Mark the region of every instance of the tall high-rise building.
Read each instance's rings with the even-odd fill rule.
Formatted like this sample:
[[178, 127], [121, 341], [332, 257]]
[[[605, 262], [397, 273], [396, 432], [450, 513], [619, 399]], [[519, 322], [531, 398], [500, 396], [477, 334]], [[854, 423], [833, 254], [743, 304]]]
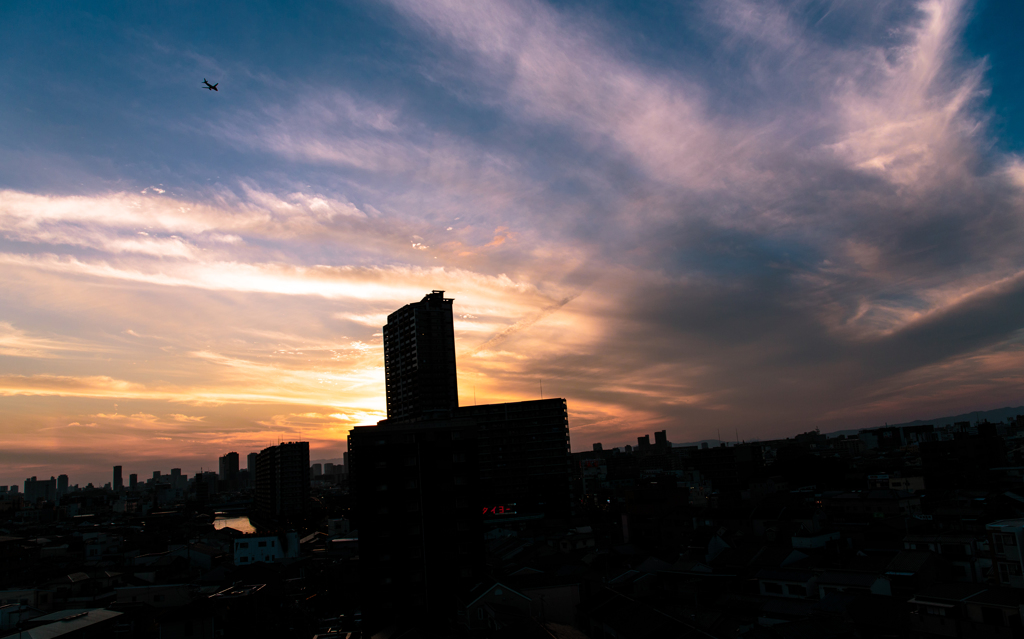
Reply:
[[256, 466], [256, 461], [259, 454], [255, 452], [247, 454], [247, 469], [250, 474], [250, 481], [255, 476]]
[[255, 501], [258, 512], [262, 517], [278, 521], [298, 520], [308, 515], [308, 503], [310, 491], [309, 468], [309, 442], [290, 442], [269, 447], [260, 452], [256, 460], [255, 487]]
[[133, 491], [137, 490], [138, 482], [138, 476], [135, 472], [129, 475], [129, 490]]
[[237, 489], [237, 482], [239, 467], [239, 456], [237, 452], [230, 452], [219, 458], [219, 470], [218, 477], [224, 484], [224, 488], [229, 491]]
[[68, 493], [69, 483], [69, 477], [65, 474], [60, 474], [57, 479], [57, 491], [58, 495], [63, 495]]
[[219, 458], [219, 479], [226, 480], [238, 473], [239, 461], [239, 456], [237, 452], [230, 452]]
[[417, 303], [409, 304], [390, 314], [383, 332], [385, 363], [387, 414], [389, 420], [419, 419], [438, 411], [446, 412], [458, 407], [458, 395], [452, 305], [454, 300], [444, 298], [444, 291], [434, 290]]
[[112, 481], [113, 490], [119, 492], [123, 490], [123, 485], [122, 466], [116, 464], [113, 468], [113, 483]]
[[360, 537], [360, 567], [364, 619], [372, 631], [404, 614], [421, 619], [443, 618], [456, 612], [455, 594], [467, 591], [480, 579], [484, 561], [476, 427], [471, 420], [444, 419], [413, 422], [382, 422], [378, 425], [352, 428], [348, 439], [353, 505]]

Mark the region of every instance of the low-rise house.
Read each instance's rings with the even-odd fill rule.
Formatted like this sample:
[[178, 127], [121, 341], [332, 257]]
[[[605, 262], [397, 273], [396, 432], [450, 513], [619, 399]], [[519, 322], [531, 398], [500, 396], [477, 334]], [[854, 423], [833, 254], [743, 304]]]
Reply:
[[1004, 588], [987, 588], [981, 585], [964, 583], [945, 583], [933, 585], [916, 594], [909, 601], [911, 608], [909, 628], [917, 636], [959, 637], [983, 639], [1012, 639], [1019, 636], [1020, 622], [1019, 609], [1024, 600], [1020, 591]]
[[120, 605], [135, 604], [143, 604], [156, 608], [162, 608], [182, 606], [187, 604], [191, 601], [190, 587], [186, 584], [175, 584], [159, 585], [149, 585], [131, 586], [115, 588], [116, 603]]
[[898, 553], [889, 563], [886, 567], [884, 575], [890, 581], [893, 591], [902, 594], [911, 594], [917, 592], [933, 583], [940, 577], [945, 576], [944, 564], [936, 553], [928, 551], [909, 551], [905, 550]]
[[53, 608], [54, 598], [54, 592], [42, 589], [11, 589], [0, 591], [0, 605], [16, 604], [21, 605], [26, 605], [46, 612]]
[[874, 573], [844, 570], [833, 570], [825, 572], [818, 576], [817, 581], [820, 599], [830, 594], [839, 593], [864, 594], [887, 596], [891, 596], [892, 592], [889, 580], [882, 576]]
[[979, 583], [985, 582], [992, 566], [992, 559], [984, 550], [988, 545], [985, 538], [976, 534], [962, 533], [943, 533], [928, 535], [907, 535], [903, 541], [903, 549], [908, 550], [927, 550], [939, 554], [950, 566], [952, 580], [957, 581]]
[[294, 532], [288, 532], [285, 536], [267, 535], [247, 535], [237, 538], [234, 543], [234, 562], [236, 566], [262, 562], [267, 563], [275, 563], [285, 559], [298, 557], [300, 544], [298, 534]]
[[828, 542], [837, 542], [840, 538], [840, 531], [832, 531], [830, 532], [806, 533], [793, 535], [791, 538], [791, 544], [794, 549], [824, 548]]
[[503, 612], [505, 607], [515, 609], [526, 616], [530, 616], [533, 608], [533, 602], [531, 598], [499, 582], [491, 582], [477, 586], [467, 595], [467, 601], [460, 615], [463, 624], [472, 632], [495, 628], [497, 615]]
[[817, 575], [814, 571], [790, 568], [763, 568], [756, 575], [759, 584], [760, 594], [768, 596], [806, 599], [818, 597], [817, 580]]
[[1024, 556], [1021, 549], [1024, 544], [1024, 519], [999, 520], [985, 526], [990, 539], [989, 546], [991, 550], [994, 576], [1001, 585], [1017, 588], [1024, 588]]
[[110, 609], [70, 609], [36, 617], [23, 623], [24, 632], [20, 633], [33, 638], [55, 639], [59, 637], [115, 637], [115, 624], [122, 613]]
[[42, 616], [44, 612], [30, 606], [24, 604], [14, 603], [0, 605], [0, 632], [4, 633], [12, 630], [22, 625], [27, 621], [37, 617]]

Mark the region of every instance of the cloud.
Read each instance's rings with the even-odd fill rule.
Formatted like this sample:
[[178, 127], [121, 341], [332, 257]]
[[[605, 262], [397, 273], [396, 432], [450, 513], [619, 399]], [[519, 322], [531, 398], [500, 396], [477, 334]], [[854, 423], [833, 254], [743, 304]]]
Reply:
[[545, 3], [528, 1], [448, 2], [435, 1], [413, 2], [398, 0], [392, 4], [404, 15], [450, 46], [473, 56], [475, 81], [499, 87], [500, 101], [518, 116], [538, 119], [578, 130], [584, 143], [595, 149], [611, 143], [656, 179], [698, 190], [721, 187], [735, 175], [728, 174], [742, 166], [735, 164], [736, 155], [742, 155], [743, 133], [720, 125], [708, 112], [701, 87], [659, 75], [614, 56], [606, 43], [576, 26], [571, 16], [561, 14]]
[[527, 399], [544, 393], [568, 397], [574, 448], [629, 442], [638, 433], [665, 428], [677, 442], [712, 437], [717, 426], [751, 437], [784, 436], [808, 427], [855, 427], [1007, 401], [1019, 403], [1024, 255], [1024, 161], [1001, 148], [988, 122], [989, 68], [962, 48], [971, 5], [951, 0], [885, 4], [721, 1], [672, 5], [652, 27], [649, 7], [618, 17], [616, 10], [523, 0], [393, 2], [363, 16], [403, 46], [350, 54], [336, 75], [309, 71], [278, 91], [283, 67], [249, 68], [250, 60], [217, 60], [217, 66], [248, 83], [245, 98], [157, 128], [202, 133], [203, 153], [168, 150], [159, 162], [117, 156], [109, 165], [143, 167], [79, 188], [82, 172], [59, 168], [61, 187], [50, 190], [12, 179], [0, 194], [0, 355], [18, 359], [0, 371], [0, 395], [28, 417], [20, 447], [46, 427], [45, 445], [57, 451], [59, 427], [96, 422], [99, 442], [113, 441], [121, 423], [159, 438], [165, 454], [209, 455], [210, 446], [261, 447], [284, 433], [336, 448], [351, 425], [375, 422], [384, 412], [380, 327], [390, 312], [436, 288], [454, 297], [462, 403]]
[[171, 414], [167, 416], [177, 422], [189, 423], [202, 422], [205, 418], [205, 416], [191, 416], [183, 414]]
[[0, 355], [15, 357], [48, 358], [58, 358], [61, 353], [95, 351], [103, 348], [84, 343], [80, 340], [70, 339], [54, 339], [31, 334], [15, 327], [11, 323], [0, 321]]

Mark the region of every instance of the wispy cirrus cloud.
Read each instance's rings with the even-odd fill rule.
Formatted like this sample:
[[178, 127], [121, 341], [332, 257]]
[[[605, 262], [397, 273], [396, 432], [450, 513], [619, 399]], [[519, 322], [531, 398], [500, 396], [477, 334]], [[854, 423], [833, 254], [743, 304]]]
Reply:
[[[710, 423], [745, 437], [788, 435], [800, 428], [860, 426], [1019, 400], [1024, 222], [1024, 170], [1019, 156], [1000, 151], [990, 116], [992, 67], [964, 47], [964, 31], [978, 7], [958, 0], [882, 4], [724, 1], [636, 7], [630, 11], [523, 0], [393, 2], [352, 8], [364, 22], [322, 13], [330, 51], [282, 32], [295, 56], [215, 55], [171, 32], [129, 45], [149, 68], [172, 68], [165, 83], [143, 83], [116, 105], [94, 97], [118, 116], [116, 132], [98, 120], [55, 141], [47, 123], [30, 126], [40, 147], [4, 148], [0, 198], [0, 395], [16, 416], [19, 452], [36, 438], [50, 455], [60, 456], [60, 433], [88, 425], [97, 442], [112, 442], [122, 424], [167, 452], [209, 457], [208, 446], [259, 447], [282, 437], [307, 437], [323, 450], [338, 450], [346, 429], [384, 415], [380, 328], [388, 313], [436, 288], [455, 298], [460, 395], [464, 403], [558, 395], [569, 398], [574, 447], [629, 442], [636, 433], [665, 427], [676, 441], [714, 436]], [[199, 97], [163, 86], [193, 87], [196, 70], [221, 69], [224, 92]], [[22, 102], [10, 115], [14, 137], [38, 106]], [[126, 135], [141, 142], [109, 147], [93, 131]], [[370, 38], [335, 38], [355, 24], [378, 31]], [[61, 100], [50, 100], [69, 124], [84, 120]], [[98, 159], [68, 145], [79, 138]], [[77, 72], [52, 85], [73, 86]]]

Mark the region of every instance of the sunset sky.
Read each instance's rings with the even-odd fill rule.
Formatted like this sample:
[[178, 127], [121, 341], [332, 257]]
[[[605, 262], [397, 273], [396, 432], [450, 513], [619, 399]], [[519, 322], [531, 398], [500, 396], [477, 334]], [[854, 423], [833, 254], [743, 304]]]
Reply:
[[340, 458], [349, 427], [378, 421], [385, 409], [381, 327], [388, 313], [436, 288], [454, 299], [461, 404], [561, 396], [568, 399], [573, 450], [635, 443], [637, 435], [667, 428], [670, 440], [774, 438], [818, 428], [825, 432], [1024, 404], [1024, 37], [1024, 4], [1018, 2], [774, 1], [586, 2], [413, 0], [294, 3], [220, 2], [15, 2], [0, 8], [0, 484], [67, 473], [73, 483], [110, 482], [110, 466], [122, 463], [125, 474], [216, 469], [217, 457], [232, 449], [243, 456], [280, 440], [309, 440], [313, 458]]

